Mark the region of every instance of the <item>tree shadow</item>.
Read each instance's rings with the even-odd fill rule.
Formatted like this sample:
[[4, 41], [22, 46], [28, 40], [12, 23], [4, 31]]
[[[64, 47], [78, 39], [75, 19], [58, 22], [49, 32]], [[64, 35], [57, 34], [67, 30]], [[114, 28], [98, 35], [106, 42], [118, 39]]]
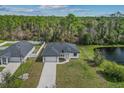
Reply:
[[96, 73], [101, 77], [99, 78], [105, 79], [105, 80], [113, 83], [118, 82], [118, 83], [122, 81], [115, 81], [114, 79], [110, 78], [109, 79], [103, 71], [96, 71]]
[[41, 62], [42, 64], [42, 57], [43, 49], [42, 49], [36, 59], [36, 62]]
[[92, 67], [96, 67], [96, 65], [93, 60], [89, 59], [85, 59], [83, 60], [87, 61], [88, 65]]
[[36, 59], [36, 62], [42, 62], [42, 56], [39, 55]]
[[96, 71], [96, 73], [101, 77], [99, 78], [106, 79], [105, 74], [101, 71]]

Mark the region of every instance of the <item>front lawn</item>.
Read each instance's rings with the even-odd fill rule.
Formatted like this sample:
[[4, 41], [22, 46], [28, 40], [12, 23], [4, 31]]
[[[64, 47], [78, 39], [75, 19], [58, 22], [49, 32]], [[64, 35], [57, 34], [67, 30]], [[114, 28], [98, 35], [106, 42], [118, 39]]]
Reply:
[[0, 73], [4, 68], [6, 67], [0, 67]]
[[13, 43], [9, 43], [2, 45], [2, 47], [11, 46], [12, 44]]
[[41, 74], [42, 68], [43, 68], [43, 64], [42, 64], [39, 62], [34, 62], [28, 71], [29, 75], [29, 79], [24, 82], [23, 83], [21, 86], [21, 87], [26, 88], [34, 88], [38, 86], [36, 85], [38, 85]]
[[[29, 60], [21, 65], [14, 74], [11, 78], [13, 79], [9, 82], [9, 83], [7, 87], [11, 87], [14, 88], [12, 87], [16, 88], [14, 87], [28, 88], [33, 88], [37, 87], [40, 77], [43, 65], [41, 62], [37, 62], [33, 59], [29, 59]], [[20, 79], [19, 78], [20, 75], [22, 75], [22, 73], [29, 73], [29, 78], [28, 79], [24, 81]]]
[[98, 74], [98, 72], [100, 69], [100, 67], [93, 67], [89, 65], [87, 60], [89, 59], [93, 59], [94, 55], [94, 53], [93, 49], [99, 47], [104, 47], [102, 46], [96, 45], [92, 45], [90, 46], [79, 46], [80, 52], [80, 58], [75, 60], [71, 60], [69, 63], [65, 64], [61, 64], [57, 65], [57, 87], [72, 87], [70, 88], [74, 87], [75, 88], [80, 87], [84, 88], [97, 87], [95, 88], [102, 87], [100, 88], [105, 87], [124, 87], [124, 82], [112, 82], [105, 80], [105, 78]]
[[5, 40], [0, 40], [0, 43], [3, 43], [4, 41]]

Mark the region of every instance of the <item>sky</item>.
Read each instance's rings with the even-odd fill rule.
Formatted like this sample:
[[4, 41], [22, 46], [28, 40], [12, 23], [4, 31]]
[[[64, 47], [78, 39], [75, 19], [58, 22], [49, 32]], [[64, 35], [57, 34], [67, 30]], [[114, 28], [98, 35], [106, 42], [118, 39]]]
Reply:
[[50, 15], [59, 16], [65, 16], [71, 13], [75, 14], [77, 16], [102, 16], [111, 14], [120, 11], [118, 12], [124, 13], [124, 5], [0, 5], [0, 15], [20, 15], [35, 16], [39, 15], [40, 16], [52, 16]]

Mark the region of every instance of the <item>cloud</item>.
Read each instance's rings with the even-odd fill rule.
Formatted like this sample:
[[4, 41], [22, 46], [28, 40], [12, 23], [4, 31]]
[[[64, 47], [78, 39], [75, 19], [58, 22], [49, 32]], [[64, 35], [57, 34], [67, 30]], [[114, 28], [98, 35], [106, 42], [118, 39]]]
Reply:
[[49, 10], [61, 12], [87, 12], [92, 11], [90, 9], [86, 9], [75, 7], [70, 7], [66, 5], [41, 5], [40, 8], [42, 10]]
[[9, 11], [9, 8], [6, 7], [2, 5], [0, 5], [0, 11]]
[[68, 7], [65, 5], [41, 5], [40, 8], [43, 9], [58, 9]]
[[35, 9], [29, 8], [20, 8], [8, 6], [0, 6], [0, 11], [9, 12], [33, 12], [34, 10]]
[[78, 7], [65, 5], [46, 5], [32, 6], [4, 6], [6, 5], [2, 6], [1, 4], [0, 9], [0, 13], [3, 14], [1, 13], [6, 14], [15, 14], [28, 15], [26, 14], [31, 15], [58, 15], [63, 16], [64, 14], [64, 16], [70, 13], [73, 13], [78, 15], [82, 15], [87, 14], [92, 12], [93, 11], [87, 8]]
[[87, 12], [92, 11], [90, 9], [86, 9], [76, 8], [66, 8], [62, 10], [59, 11], [71, 12]]
[[34, 10], [33, 9], [21, 8], [14, 8], [10, 11], [17, 12], [33, 12]]

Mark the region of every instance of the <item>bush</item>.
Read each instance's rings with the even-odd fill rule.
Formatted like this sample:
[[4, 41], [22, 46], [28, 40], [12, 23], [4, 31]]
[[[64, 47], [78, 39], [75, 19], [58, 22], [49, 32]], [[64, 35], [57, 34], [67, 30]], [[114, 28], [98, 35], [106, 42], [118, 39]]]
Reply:
[[14, 81], [13, 83], [14, 79], [14, 78], [10, 76], [12, 75], [8, 72], [6, 73], [4, 73], [2, 74], [4, 79], [2, 79], [2, 83], [1, 83], [0, 87], [5, 88], [9, 88], [14, 86]]
[[101, 53], [101, 52], [98, 51], [100, 50], [95, 50], [94, 56], [94, 60], [93, 60], [96, 66], [99, 66], [102, 62], [103, 64], [104, 59]]
[[5, 74], [4, 76], [5, 80], [2, 82], [6, 82], [2, 84], [0, 84], [0, 87], [7, 88], [16, 88], [20, 87], [23, 82], [23, 80], [22, 80], [18, 77], [24, 73], [27, 73], [30, 68], [31, 67], [33, 63], [32, 60], [27, 60], [27, 62], [22, 64], [21, 65], [16, 71], [14, 74], [14, 75], [11, 76], [10, 73]]
[[124, 67], [121, 65], [117, 65], [119, 64], [112, 62], [107, 62], [109, 61], [105, 62], [102, 64], [101, 63], [102, 71], [103, 73], [106, 78], [111, 81], [115, 82], [119, 82], [124, 81]]

